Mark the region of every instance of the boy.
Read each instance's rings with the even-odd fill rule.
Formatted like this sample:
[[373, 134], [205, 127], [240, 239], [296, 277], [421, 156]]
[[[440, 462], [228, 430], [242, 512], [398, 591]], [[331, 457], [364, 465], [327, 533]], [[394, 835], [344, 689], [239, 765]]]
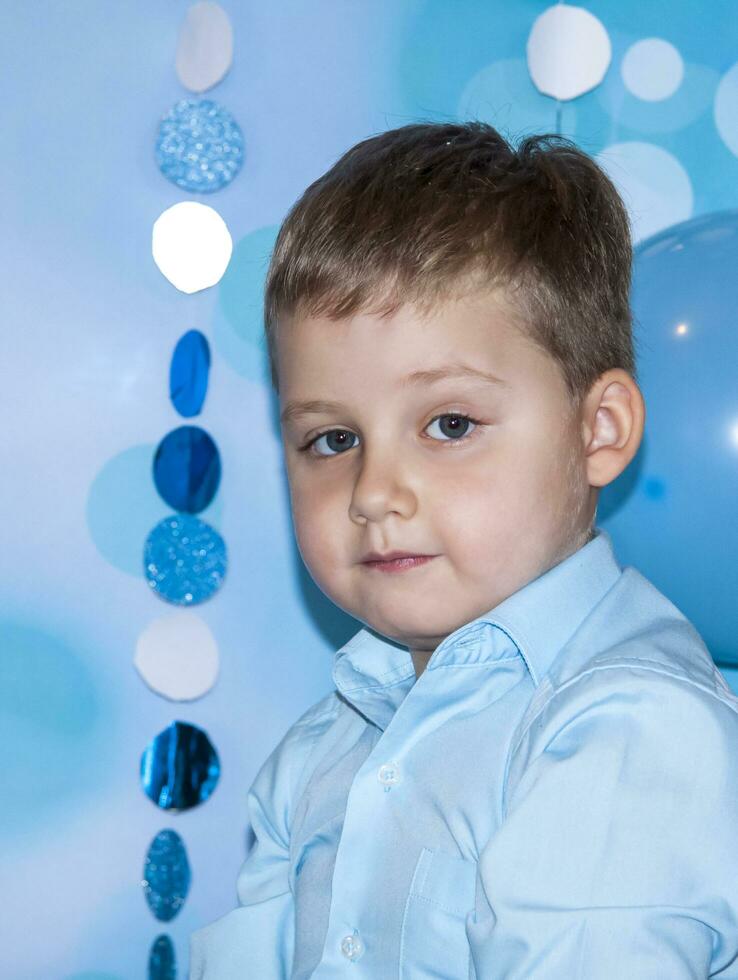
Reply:
[[627, 216], [612, 183], [587, 156], [561, 137], [530, 137], [513, 149], [491, 126], [475, 123], [409, 125], [361, 142], [307, 190], [284, 221], [271, 261], [264, 301], [273, 381], [279, 396], [292, 510], [301, 555], [320, 589], [366, 626], [335, 654], [334, 691], [297, 720], [259, 772], [247, 797], [254, 841], [238, 879], [240, 907], [192, 936], [192, 980], [305, 978], [570, 980], [738, 978], [738, 705], [693, 626], [637, 569], [618, 565], [609, 535], [594, 524], [599, 489], [620, 475], [639, 449], [645, 408], [635, 377], [629, 302], [631, 250]]

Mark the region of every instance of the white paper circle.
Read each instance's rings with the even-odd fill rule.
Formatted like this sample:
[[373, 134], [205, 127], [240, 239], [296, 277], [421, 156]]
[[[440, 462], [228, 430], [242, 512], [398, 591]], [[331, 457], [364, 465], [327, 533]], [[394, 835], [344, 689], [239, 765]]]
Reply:
[[134, 659], [134, 665], [147, 685], [158, 694], [175, 701], [193, 700], [206, 694], [213, 686], [218, 676], [219, 656], [216, 642], [207, 624], [196, 614], [189, 610], [182, 610], [152, 621], [139, 636]]
[[602, 23], [592, 14], [583, 8], [562, 3], [548, 8], [534, 22], [527, 44], [528, 67], [534, 84], [544, 94], [560, 100], [573, 99], [597, 86], [602, 80], [610, 63], [612, 50], [609, 37]]
[[634, 95], [643, 100], [650, 101], [658, 101], [671, 97], [681, 84], [684, 76], [684, 63], [680, 53], [675, 46], [660, 38], [648, 38], [636, 42], [628, 48], [621, 64], [621, 74], [626, 88]]
[[634, 244], [672, 225], [691, 217], [693, 209], [693, 190], [688, 174], [679, 161], [670, 153], [661, 147], [645, 142], [632, 141], [610, 145], [598, 154], [596, 159], [616, 186], [622, 197], [630, 215]]
[[225, 75], [231, 66], [233, 55], [233, 30], [227, 13], [218, 3], [202, 0], [189, 8], [179, 34], [176, 57], [176, 73], [182, 85], [193, 92], [200, 93], [216, 85]]
[[714, 110], [715, 123], [720, 136], [729, 149], [734, 155], [738, 156], [738, 63], [735, 63], [722, 77], [718, 85], [715, 97]]
[[231, 257], [233, 246], [232, 239], [224, 220], [212, 207], [193, 201], [186, 201], [174, 205], [163, 212], [154, 223], [152, 237], [152, 252], [154, 260], [162, 273], [175, 287], [185, 293], [190, 294], [209, 287], [219, 282], [225, 272]]

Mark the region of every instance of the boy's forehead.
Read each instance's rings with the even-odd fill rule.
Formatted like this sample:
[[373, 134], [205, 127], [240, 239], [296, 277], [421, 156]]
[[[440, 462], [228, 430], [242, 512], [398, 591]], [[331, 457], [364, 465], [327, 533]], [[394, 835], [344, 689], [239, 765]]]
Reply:
[[339, 319], [318, 314], [298, 313], [284, 319], [277, 330], [276, 343], [281, 378], [285, 383], [323, 379], [327, 376], [375, 373], [384, 381], [391, 379], [404, 387], [425, 383], [451, 376], [505, 381], [504, 371], [510, 372], [519, 358], [531, 346], [528, 338], [521, 333], [518, 322], [508, 309], [496, 303], [488, 296], [471, 295], [440, 303], [429, 309], [406, 303], [387, 317], [367, 310]]
[[478, 297], [421, 314], [408, 307], [387, 318], [366, 312], [337, 320], [322, 316], [302, 315], [280, 325], [277, 349], [282, 424], [297, 423], [308, 416], [360, 405], [385, 405], [388, 409], [430, 394], [475, 392], [487, 403], [489, 399], [526, 403], [528, 413], [559, 414], [568, 401], [561, 369], [550, 353], [541, 349], [513, 315]]

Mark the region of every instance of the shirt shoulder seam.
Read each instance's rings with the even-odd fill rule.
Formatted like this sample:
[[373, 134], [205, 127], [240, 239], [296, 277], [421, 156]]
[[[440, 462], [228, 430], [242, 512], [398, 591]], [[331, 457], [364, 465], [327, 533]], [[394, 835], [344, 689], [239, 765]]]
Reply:
[[610, 670], [625, 667], [658, 673], [700, 690], [738, 715], [738, 704], [734, 704], [718, 695], [714, 690], [699, 682], [668, 669], [664, 664], [644, 658], [620, 658], [615, 662], [606, 664], [600, 663], [578, 673], [560, 686], [552, 690], [551, 696], [544, 702], [529, 721], [508, 753], [503, 780], [503, 801], [506, 796], [510, 765], [512, 759], [532, 726], [557, 696], [585, 678], [599, 671]]

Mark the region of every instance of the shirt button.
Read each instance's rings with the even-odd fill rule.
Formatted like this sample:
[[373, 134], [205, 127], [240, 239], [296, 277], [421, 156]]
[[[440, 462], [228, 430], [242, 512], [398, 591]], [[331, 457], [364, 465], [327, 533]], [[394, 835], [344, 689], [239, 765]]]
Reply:
[[384, 785], [385, 790], [389, 790], [392, 785], [399, 783], [400, 779], [399, 771], [399, 767], [396, 762], [392, 762], [381, 765], [377, 773], [379, 782]]
[[364, 951], [364, 945], [362, 941], [359, 937], [356, 929], [353, 934], [345, 936], [341, 942], [341, 951], [346, 958], [353, 961], [359, 958]]

